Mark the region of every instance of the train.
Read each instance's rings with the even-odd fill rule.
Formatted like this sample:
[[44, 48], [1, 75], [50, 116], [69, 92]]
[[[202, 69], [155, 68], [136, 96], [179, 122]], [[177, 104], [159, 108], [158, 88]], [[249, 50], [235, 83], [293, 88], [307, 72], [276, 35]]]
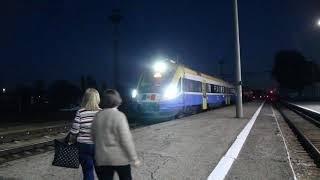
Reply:
[[225, 105], [231, 104], [235, 102], [235, 87], [230, 83], [218, 78], [196, 71], [183, 65], [171, 60], [164, 60], [155, 63], [152, 67], [143, 72], [140, 77], [136, 88], [132, 92], [132, 109], [134, 114], [140, 117], [151, 118], [174, 117], [183, 114], [191, 113], [193, 114], [197, 112]]

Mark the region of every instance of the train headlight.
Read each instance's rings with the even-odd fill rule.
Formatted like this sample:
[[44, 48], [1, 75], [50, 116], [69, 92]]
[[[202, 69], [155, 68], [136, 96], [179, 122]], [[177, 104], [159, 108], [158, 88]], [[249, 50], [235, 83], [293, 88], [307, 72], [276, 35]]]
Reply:
[[167, 66], [164, 62], [160, 61], [158, 62], [156, 62], [153, 66], [153, 70], [156, 72], [162, 73], [166, 71], [167, 67]]
[[158, 72], [156, 72], [153, 77], [158, 79], [161, 78], [162, 78], [162, 74]]
[[164, 96], [162, 96], [166, 99], [171, 99], [175, 98], [178, 94], [178, 91], [176, 87], [174, 86], [169, 86], [165, 89], [164, 94]]
[[138, 93], [139, 92], [135, 89], [133, 89], [132, 92], [131, 96], [132, 94], [132, 98], [136, 98], [136, 97]]

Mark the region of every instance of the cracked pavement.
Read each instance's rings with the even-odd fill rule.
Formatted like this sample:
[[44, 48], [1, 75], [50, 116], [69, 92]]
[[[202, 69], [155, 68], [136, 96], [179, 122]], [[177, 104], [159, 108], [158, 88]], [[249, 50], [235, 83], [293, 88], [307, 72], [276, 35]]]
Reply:
[[[235, 118], [235, 107], [231, 106], [218, 109], [175, 120], [144, 127], [133, 130], [133, 134], [138, 154], [142, 161], [142, 167], [132, 169], [134, 179], [143, 180], [158, 179], [156, 180], [202, 179], [206, 179], [233, 142], [240, 132], [257, 109], [260, 103], [258, 102], [244, 104], [244, 118], [240, 119]], [[13, 161], [0, 165], [0, 177], [7, 177], [31, 180], [50, 179], [81, 179], [82, 177], [80, 168], [75, 170], [56, 167], [51, 166], [53, 156], [53, 152], [46, 153], [22, 159]]]
[[279, 131], [275, 120], [272, 113], [271, 107], [269, 104], [265, 104], [258, 117], [243, 147], [236, 161], [235, 161], [226, 178], [226, 180], [237, 179], [253, 180], [258, 179], [269, 179], [267, 180], [276, 179], [293, 179], [293, 175], [291, 171], [287, 157], [286, 150]]

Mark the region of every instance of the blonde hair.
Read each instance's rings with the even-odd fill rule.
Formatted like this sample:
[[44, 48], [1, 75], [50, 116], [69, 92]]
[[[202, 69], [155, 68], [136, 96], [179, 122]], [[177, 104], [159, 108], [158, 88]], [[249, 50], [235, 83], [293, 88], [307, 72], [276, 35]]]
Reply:
[[88, 88], [85, 92], [83, 97], [82, 100], [81, 104], [81, 108], [83, 108], [90, 111], [96, 111], [100, 109], [99, 105], [100, 101], [100, 97], [99, 93], [96, 89], [92, 88]]

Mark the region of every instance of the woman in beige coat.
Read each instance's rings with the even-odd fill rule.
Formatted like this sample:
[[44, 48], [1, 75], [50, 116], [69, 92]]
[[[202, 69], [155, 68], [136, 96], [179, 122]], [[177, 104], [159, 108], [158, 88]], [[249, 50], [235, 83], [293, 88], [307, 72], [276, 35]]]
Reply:
[[131, 171], [130, 163], [137, 167], [140, 163], [135, 148], [133, 140], [125, 114], [120, 111], [116, 108], [122, 104], [122, 100], [118, 92], [114, 90], [108, 90], [102, 94], [103, 111], [98, 112], [92, 125], [92, 134], [93, 140], [95, 144], [95, 167], [97, 175], [100, 180], [112, 180], [115, 171], [118, 173], [120, 180], [132, 180]]

